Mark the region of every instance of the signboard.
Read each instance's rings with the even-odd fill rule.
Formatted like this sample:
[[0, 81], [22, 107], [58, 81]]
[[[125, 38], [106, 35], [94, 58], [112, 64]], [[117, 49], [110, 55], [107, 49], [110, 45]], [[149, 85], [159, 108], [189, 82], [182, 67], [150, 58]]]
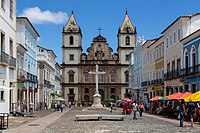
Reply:
[[156, 86], [152, 87], [152, 90], [159, 91], [160, 90], [164, 90], [164, 87], [162, 86]]

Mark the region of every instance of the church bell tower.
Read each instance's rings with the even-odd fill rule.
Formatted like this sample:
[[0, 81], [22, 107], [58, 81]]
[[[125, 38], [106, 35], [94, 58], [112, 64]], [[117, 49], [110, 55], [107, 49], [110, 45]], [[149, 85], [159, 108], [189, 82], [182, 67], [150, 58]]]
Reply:
[[129, 64], [129, 61], [128, 61], [130, 53], [133, 51], [136, 45], [136, 38], [137, 34], [136, 29], [133, 25], [128, 15], [128, 11], [126, 9], [126, 13], [122, 24], [118, 31], [118, 36], [117, 34], [118, 40], [118, 46], [117, 50], [119, 54], [120, 63], [123, 64]]

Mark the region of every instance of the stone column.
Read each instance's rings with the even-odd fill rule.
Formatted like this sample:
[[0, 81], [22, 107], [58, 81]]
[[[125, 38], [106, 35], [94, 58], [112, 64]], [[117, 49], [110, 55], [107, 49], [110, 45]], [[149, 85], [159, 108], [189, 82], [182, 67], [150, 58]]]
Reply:
[[191, 91], [191, 83], [189, 83], [188, 86], [188, 91], [192, 92]]
[[27, 96], [26, 100], [27, 108], [27, 112], [29, 112], [29, 87], [27, 87]]

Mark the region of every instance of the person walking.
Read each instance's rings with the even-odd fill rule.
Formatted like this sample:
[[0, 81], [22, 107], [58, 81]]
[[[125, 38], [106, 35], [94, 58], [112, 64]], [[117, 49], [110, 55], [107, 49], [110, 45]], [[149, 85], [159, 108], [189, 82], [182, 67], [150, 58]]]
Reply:
[[57, 103], [55, 101], [55, 111], [57, 111]]
[[188, 110], [189, 116], [191, 120], [191, 127], [194, 127], [193, 116], [194, 118], [195, 110], [195, 105], [192, 101], [191, 99], [188, 105]]
[[63, 112], [64, 106], [63, 102], [62, 104], [61, 102], [61, 112]]
[[183, 127], [184, 117], [184, 113], [185, 109], [184, 100], [182, 99], [180, 104], [179, 107], [179, 113], [180, 119], [179, 117], [180, 121], [180, 127]]
[[144, 106], [142, 102], [141, 102], [138, 108], [139, 108], [140, 119], [141, 117], [142, 119], [142, 114], [144, 110]]
[[112, 114], [113, 107], [113, 103], [111, 101], [110, 106], [110, 111]]
[[133, 112], [134, 110], [133, 115], [133, 119], [137, 120], [136, 114], [138, 109], [138, 105], [136, 101], [134, 104], [133, 102]]

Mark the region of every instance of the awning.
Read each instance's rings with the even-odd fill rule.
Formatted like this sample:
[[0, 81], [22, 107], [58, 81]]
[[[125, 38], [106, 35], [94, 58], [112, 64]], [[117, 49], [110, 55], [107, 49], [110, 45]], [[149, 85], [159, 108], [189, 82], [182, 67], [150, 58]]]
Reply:
[[200, 101], [200, 91], [199, 91], [195, 93], [194, 93], [191, 95], [185, 98], [184, 99], [185, 102], [189, 102], [191, 100], [194, 102]]
[[164, 96], [170, 100], [174, 100], [174, 97], [181, 95], [183, 93], [177, 92], [179, 93], [175, 93], [167, 96]]
[[162, 97], [163, 96], [156, 96], [152, 98], [151, 97], [150, 101], [155, 101]]

